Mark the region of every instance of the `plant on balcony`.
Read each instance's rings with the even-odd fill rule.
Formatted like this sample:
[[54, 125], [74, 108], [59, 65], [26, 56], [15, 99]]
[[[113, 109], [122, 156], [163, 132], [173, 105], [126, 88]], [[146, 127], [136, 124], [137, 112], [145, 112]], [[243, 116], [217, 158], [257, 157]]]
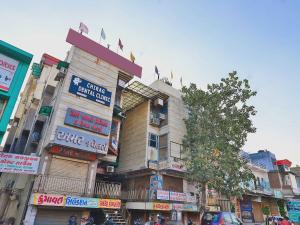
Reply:
[[208, 85], [206, 90], [199, 88], [194, 84], [182, 88], [183, 100], [188, 112], [185, 122], [187, 132], [183, 141], [184, 159], [188, 173], [189, 178], [195, 183], [198, 188], [201, 199], [200, 209], [203, 211], [207, 204], [207, 189], [212, 188], [229, 198], [235, 196], [240, 197], [248, 188], [249, 181], [254, 178], [253, 174], [247, 165], [247, 161], [240, 157], [240, 150], [244, 145], [249, 133], [254, 133], [256, 130], [252, 122], [252, 118], [256, 113], [255, 107], [249, 104], [249, 100], [256, 95], [256, 91], [252, 91], [247, 80], [240, 80], [235, 71], [227, 77], [222, 79], [220, 83]]

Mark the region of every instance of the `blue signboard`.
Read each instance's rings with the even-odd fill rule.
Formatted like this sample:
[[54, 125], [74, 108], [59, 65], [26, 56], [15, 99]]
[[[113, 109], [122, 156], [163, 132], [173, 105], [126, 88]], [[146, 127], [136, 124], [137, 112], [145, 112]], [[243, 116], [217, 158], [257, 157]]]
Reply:
[[70, 108], [68, 108], [66, 114], [65, 120], [64, 123], [68, 125], [74, 126], [79, 128], [108, 136], [110, 131], [111, 123], [110, 121], [100, 118], [90, 114], [86, 113]]
[[252, 223], [254, 222], [253, 217], [253, 211], [252, 213], [253, 208], [252, 206], [252, 202], [250, 201], [244, 200], [246, 201], [241, 201], [240, 203], [241, 215], [243, 222], [248, 223]]
[[294, 200], [289, 200], [289, 202], [287, 204], [288, 215], [290, 220], [297, 223], [300, 223], [300, 199], [292, 199]]
[[89, 208], [98, 208], [99, 203], [99, 199], [97, 198], [89, 198], [81, 197], [67, 196], [65, 206], [68, 207], [72, 207]]
[[71, 81], [69, 89], [69, 92], [74, 94], [78, 96], [80, 96], [95, 102], [102, 104], [106, 106], [110, 106], [111, 98], [112, 93], [105, 88], [74, 75], [72, 75]]
[[106, 155], [108, 150], [108, 138], [102, 138], [94, 135], [88, 134], [73, 129], [65, 128], [67, 127], [58, 126], [55, 135], [54, 143], [60, 145], [69, 147], [81, 150], [97, 153], [104, 154]]

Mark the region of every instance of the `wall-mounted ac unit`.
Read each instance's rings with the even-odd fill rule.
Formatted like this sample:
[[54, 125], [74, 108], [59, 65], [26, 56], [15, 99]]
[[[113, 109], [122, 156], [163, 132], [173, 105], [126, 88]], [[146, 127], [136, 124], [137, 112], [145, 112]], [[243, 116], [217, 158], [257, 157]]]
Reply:
[[106, 168], [106, 172], [109, 173], [113, 173], [114, 171], [114, 167], [112, 166], [107, 166]]
[[166, 115], [162, 113], [159, 113], [159, 117], [161, 120], [165, 120], [166, 119]]
[[126, 82], [120, 79], [118, 81], [118, 86], [122, 88], [125, 88]]
[[151, 118], [150, 120], [150, 124], [157, 126], [161, 125], [160, 124], [160, 119], [158, 118]]
[[163, 100], [158, 98], [158, 99], [155, 100], [154, 103], [155, 106], [163, 106], [164, 102], [163, 104]]

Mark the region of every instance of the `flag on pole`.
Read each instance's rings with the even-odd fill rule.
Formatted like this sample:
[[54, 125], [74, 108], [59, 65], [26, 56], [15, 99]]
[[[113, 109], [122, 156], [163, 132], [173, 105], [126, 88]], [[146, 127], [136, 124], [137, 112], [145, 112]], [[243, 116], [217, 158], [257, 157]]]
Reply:
[[101, 34], [100, 39], [101, 41], [101, 37], [104, 41], [106, 39], [106, 35], [103, 28], [101, 30]]
[[171, 70], [171, 81], [173, 78], [173, 74]]
[[181, 86], [183, 86], [182, 77], [180, 79]]
[[120, 38], [119, 39], [118, 44], [119, 48], [123, 51], [123, 45]]
[[80, 22], [79, 31], [80, 29], [81, 34], [84, 33], [88, 34], [88, 30], [89, 32], [88, 28], [84, 23]]
[[157, 66], [155, 66], [155, 72], [158, 76], [158, 80], [160, 76]]
[[131, 51], [130, 56], [130, 58], [133, 63], [135, 62], [135, 57]]

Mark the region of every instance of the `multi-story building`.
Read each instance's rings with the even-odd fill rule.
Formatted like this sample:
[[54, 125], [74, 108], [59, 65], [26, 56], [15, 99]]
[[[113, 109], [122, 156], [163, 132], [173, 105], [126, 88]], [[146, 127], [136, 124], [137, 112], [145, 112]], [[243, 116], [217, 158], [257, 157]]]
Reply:
[[18, 98], [19, 94], [21, 88], [27, 72], [30, 63], [32, 59], [33, 55], [20, 49], [5, 42], [0, 40], [0, 144], [3, 138], [10, 120], [11, 115]]
[[126, 203], [126, 207], [130, 212], [132, 221], [138, 218], [143, 222], [147, 221], [150, 215], [155, 219], [158, 215], [163, 216], [166, 220], [170, 220], [172, 216], [172, 212], [177, 211], [178, 220], [187, 221], [187, 218], [191, 218], [197, 224], [199, 223], [196, 190], [194, 186], [186, 180], [185, 171], [182, 161], [182, 140], [185, 133], [185, 125], [183, 119], [186, 115], [180, 91], [174, 88], [167, 82], [161, 80], [157, 80], [149, 86], [143, 84], [136, 81], [132, 83], [125, 89], [123, 106], [126, 113], [126, 119], [123, 124], [121, 134], [120, 144], [121, 148], [117, 170], [118, 173], [123, 175], [124, 181], [122, 188], [123, 193], [122, 198]]
[[[1, 183], [10, 180], [10, 188], [11, 192], [19, 188], [19, 180], [23, 180], [23, 191], [22, 196], [29, 196], [28, 207], [23, 201], [24, 210], [17, 210], [24, 224], [67, 224], [69, 220], [75, 220], [79, 223], [83, 222], [92, 216], [97, 224], [104, 222], [106, 212], [116, 218], [116, 224], [126, 223], [120, 214], [102, 210], [111, 209], [119, 211], [121, 207], [121, 184], [113, 172], [119, 152], [118, 140], [121, 122], [124, 117], [122, 110], [122, 94], [125, 84], [135, 76], [141, 77], [141, 67], [71, 29], [66, 39], [72, 46], [64, 62], [49, 56], [37, 67], [41, 69], [41, 75], [37, 82], [36, 88], [31, 90], [29, 85], [27, 94], [35, 105], [24, 109], [23, 128], [11, 135], [5, 148], [12, 153], [31, 154], [30, 159], [41, 160], [35, 176], [31, 175], [31, 179], [26, 179], [25, 175], [17, 175], [8, 179], [1, 178]], [[50, 85], [44, 85], [42, 80], [43, 74], [47, 74], [50, 79], [54, 86]], [[48, 67], [46, 63], [47, 59], [52, 60], [52, 66]], [[39, 101], [35, 101], [37, 97], [41, 97]], [[10, 208], [4, 210], [11, 212]]]
[[275, 154], [267, 150], [259, 150], [258, 152], [249, 154], [252, 162], [256, 164], [260, 164], [264, 166], [268, 171], [275, 170], [277, 169], [275, 164], [274, 166], [274, 164], [276, 160]]

